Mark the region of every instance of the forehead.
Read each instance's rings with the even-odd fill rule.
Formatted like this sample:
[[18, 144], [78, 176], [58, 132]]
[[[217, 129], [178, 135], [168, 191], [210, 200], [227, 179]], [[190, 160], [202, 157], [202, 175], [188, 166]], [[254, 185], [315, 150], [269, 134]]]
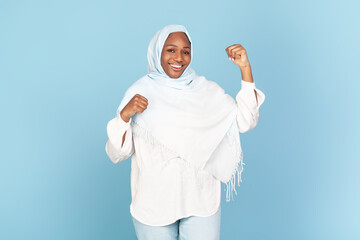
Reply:
[[171, 32], [165, 42], [165, 44], [172, 42], [175, 42], [180, 41], [185, 43], [189, 45], [191, 44], [187, 36], [184, 32], [173, 32], [172, 34]]

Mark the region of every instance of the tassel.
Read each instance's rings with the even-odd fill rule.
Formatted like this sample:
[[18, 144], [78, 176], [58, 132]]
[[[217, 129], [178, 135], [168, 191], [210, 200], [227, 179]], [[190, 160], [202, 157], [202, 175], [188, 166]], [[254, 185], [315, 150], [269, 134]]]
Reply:
[[161, 152], [161, 154], [167, 156], [163, 159], [171, 160], [172, 159], [181, 159], [186, 165], [195, 169], [199, 172], [199, 169], [196, 169], [194, 165], [189, 162], [179, 155], [178, 153], [166, 146], [158, 140], [148, 131], [139, 125], [136, 121], [132, 120], [131, 125], [132, 129], [133, 137], [139, 137], [144, 139], [151, 145], [155, 148], [159, 149]]
[[147, 130], [143, 128], [133, 120], [131, 123], [132, 131], [134, 137], [139, 137], [143, 138], [150, 144], [159, 148], [163, 154], [164, 153], [170, 154], [176, 157], [177, 156], [179, 156], [176, 152], [170, 149], [160, 142], [150, 133]]
[[236, 196], [237, 195], [236, 186], [236, 177], [237, 179], [237, 185], [240, 186], [240, 182], [242, 182], [241, 173], [242, 175], [243, 169], [243, 165], [245, 165], [243, 162], [242, 152], [239, 157], [240, 159], [240, 160], [236, 167], [232, 176], [228, 182], [226, 182], [226, 202], [229, 202], [231, 198], [233, 201], [234, 199], [234, 192]]
[[[177, 153], [160, 142], [151, 134], [147, 130], [143, 128], [133, 120], [131, 123], [132, 127], [132, 132], [134, 137], [140, 137], [146, 139], [147, 142], [155, 147], [158, 147], [163, 154], [169, 154], [169, 159], [181, 159], [186, 164], [197, 172], [198, 178], [198, 183], [201, 187], [203, 183], [202, 175], [200, 178], [199, 173], [200, 169], [198, 169], [192, 164], [187, 161], [181, 157]], [[239, 156], [239, 160], [234, 167], [234, 171], [229, 181], [225, 183], [226, 185], [226, 201], [229, 203], [230, 199], [234, 200], [233, 194], [237, 195], [236, 186], [236, 177], [237, 179], [237, 185], [240, 186], [240, 182], [242, 182], [241, 175], [243, 171], [243, 165], [245, 165], [243, 161], [243, 156], [240, 143], [240, 139], [237, 137], [235, 137], [235, 141], [238, 145], [237, 152], [237, 156]]]
[[[244, 168], [243, 166], [245, 165], [243, 161], [243, 153], [241, 148], [240, 137], [236, 127], [235, 131], [230, 131], [228, 132], [229, 136], [233, 138], [237, 146], [236, 149], [236, 156], [237, 154], [239, 160], [235, 167], [234, 171], [231, 178], [230, 179], [226, 184], [226, 201], [229, 202], [231, 197], [232, 200], [234, 200], [233, 194], [234, 192], [236, 196], [237, 195], [236, 186], [235, 181], [236, 183], [236, 176], [237, 178], [237, 183], [240, 188], [240, 182], [242, 182], [241, 174], [242, 174]], [[234, 127], [235, 128], [234, 124], [232, 127]]]

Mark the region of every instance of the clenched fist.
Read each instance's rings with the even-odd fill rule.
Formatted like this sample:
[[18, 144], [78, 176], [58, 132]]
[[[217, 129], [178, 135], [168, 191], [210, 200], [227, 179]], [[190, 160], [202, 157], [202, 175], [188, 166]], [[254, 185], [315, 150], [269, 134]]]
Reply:
[[129, 122], [130, 118], [137, 113], [141, 113], [147, 108], [148, 104], [148, 100], [143, 96], [139, 94], [135, 94], [133, 97], [123, 109], [121, 110], [120, 115], [122, 119], [126, 122]]
[[243, 80], [249, 82], [253, 82], [253, 81], [250, 64], [247, 55], [245, 48], [239, 44], [235, 44], [226, 48], [226, 52], [230, 60], [240, 68]]
[[243, 47], [239, 44], [235, 44], [226, 48], [226, 51], [230, 60], [234, 62], [235, 64], [241, 68], [245, 68], [250, 66], [250, 65], [245, 48]]

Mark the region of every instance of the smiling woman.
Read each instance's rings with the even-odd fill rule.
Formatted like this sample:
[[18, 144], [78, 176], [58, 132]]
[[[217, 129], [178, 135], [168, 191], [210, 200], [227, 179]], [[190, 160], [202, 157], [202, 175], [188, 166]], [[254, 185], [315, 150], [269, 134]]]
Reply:
[[176, 32], [170, 34], [165, 42], [161, 57], [161, 64], [166, 74], [172, 78], [179, 78], [182, 74], [189, 64], [191, 60], [191, 44], [187, 37], [185, 33], [181, 32]]
[[221, 207], [221, 182], [225, 183], [227, 188], [226, 198], [228, 202], [235, 189], [235, 178], [239, 183], [243, 165], [239, 132], [245, 132], [255, 127], [259, 116], [259, 108], [265, 98], [264, 94], [255, 87], [245, 49], [239, 44], [228, 47], [226, 52], [230, 60], [240, 67], [243, 79], [240, 83], [242, 87], [235, 100], [230, 96], [216, 83], [196, 74], [190, 66], [192, 56], [191, 39], [185, 27], [180, 25], [168, 25], [156, 33], [149, 45], [148, 51], [149, 73], [137, 81], [127, 90], [114, 119], [108, 122], [107, 131], [109, 139], [106, 145], [106, 153], [115, 164], [132, 156], [131, 181], [132, 202], [130, 208], [137, 236], [140, 240], [145, 239], [170, 240], [181, 239], [199, 239], [216, 240], [220, 239]]

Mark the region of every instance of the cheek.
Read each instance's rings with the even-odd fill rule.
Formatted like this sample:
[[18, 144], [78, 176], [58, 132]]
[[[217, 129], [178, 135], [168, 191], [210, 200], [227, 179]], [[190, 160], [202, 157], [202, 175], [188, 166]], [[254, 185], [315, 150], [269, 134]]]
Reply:
[[161, 64], [163, 68], [166, 67], [167, 63], [166, 65], [167, 61], [166, 54], [162, 54], [161, 59]]
[[191, 56], [189, 55], [185, 58], [187, 62], [187, 64], [189, 64], [191, 60]]
[[161, 60], [162, 62], [167, 60], [169, 57], [169, 53], [166, 51], [162, 51], [161, 56]]

